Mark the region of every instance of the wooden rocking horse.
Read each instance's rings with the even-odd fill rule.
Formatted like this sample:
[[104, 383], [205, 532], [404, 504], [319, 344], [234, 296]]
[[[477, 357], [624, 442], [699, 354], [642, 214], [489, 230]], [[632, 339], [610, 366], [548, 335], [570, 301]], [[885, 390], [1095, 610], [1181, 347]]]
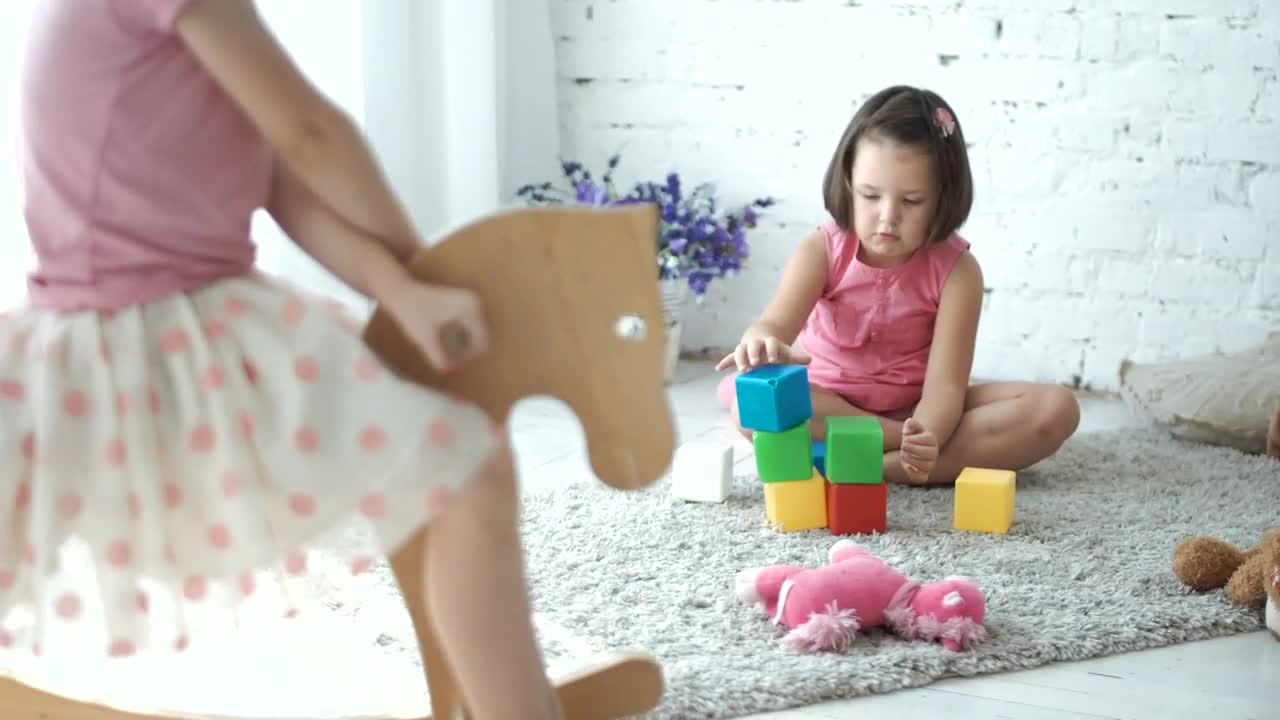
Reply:
[[[435, 372], [385, 312], [376, 309], [363, 333], [366, 343], [393, 370], [414, 381], [455, 394], [480, 405], [496, 422], [504, 421], [517, 400], [542, 394], [562, 400], [582, 422], [591, 468], [604, 483], [620, 490], [638, 489], [655, 482], [668, 467], [674, 447], [674, 430], [664, 387], [663, 366], [664, 339], [653, 261], [657, 216], [649, 205], [612, 208], [527, 208], [499, 213], [458, 228], [418, 254], [410, 263], [413, 273], [426, 281], [468, 288], [481, 295], [491, 332], [490, 351], [470, 361], [465, 372], [450, 377]], [[644, 713], [659, 704], [665, 682], [658, 662], [643, 654], [623, 654], [555, 682], [568, 720], [608, 720]], [[410, 612], [425, 668], [432, 715], [437, 720], [464, 718], [466, 699], [460, 696], [447, 659], [436, 641], [431, 618], [423, 612], [423, 567], [429, 527], [401, 547], [389, 561]], [[184, 716], [137, 714], [64, 697], [0, 677], [0, 717], [15, 720], [169, 720]]]

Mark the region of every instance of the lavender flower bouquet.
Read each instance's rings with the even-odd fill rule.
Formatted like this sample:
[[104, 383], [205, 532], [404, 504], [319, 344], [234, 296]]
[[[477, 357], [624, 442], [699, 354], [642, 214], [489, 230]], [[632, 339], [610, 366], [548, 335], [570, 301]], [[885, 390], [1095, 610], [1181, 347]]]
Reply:
[[659, 215], [659, 231], [656, 240], [656, 262], [659, 278], [665, 280], [685, 279], [696, 300], [702, 302], [711, 280], [732, 275], [742, 269], [749, 254], [747, 231], [756, 227], [760, 210], [777, 203], [772, 197], [759, 198], [743, 206], [724, 210], [718, 208], [713, 183], [702, 183], [685, 195], [679, 174], [673, 171], [661, 182], [639, 181], [627, 194], [620, 194], [613, 182], [613, 173], [620, 161], [620, 155], [609, 157], [607, 169], [597, 182], [583, 165], [577, 162], [561, 162], [568, 189], [556, 187], [550, 182], [525, 185], [516, 194], [532, 205], [586, 204], [604, 206], [649, 202], [657, 204]]

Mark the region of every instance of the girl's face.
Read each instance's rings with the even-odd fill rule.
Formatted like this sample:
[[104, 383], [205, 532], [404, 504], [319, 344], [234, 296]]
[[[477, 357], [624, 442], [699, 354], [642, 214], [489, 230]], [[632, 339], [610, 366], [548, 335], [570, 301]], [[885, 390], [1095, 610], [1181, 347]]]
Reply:
[[903, 263], [925, 243], [936, 203], [932, 187], [930, 158], [918, 150], [887, 139], [863, 137], [858, 143], [851, 178], [854, 214], [854, 228], [860, 240], [862, 260], [872, 266], [887, 267]]

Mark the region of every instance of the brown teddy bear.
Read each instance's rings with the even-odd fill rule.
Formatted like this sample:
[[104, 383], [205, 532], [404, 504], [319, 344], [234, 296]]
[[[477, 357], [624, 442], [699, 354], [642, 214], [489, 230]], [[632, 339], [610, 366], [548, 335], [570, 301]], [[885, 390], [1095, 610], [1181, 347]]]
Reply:
[[[1202, 592], [1226, 587], [1224, 593], [1228, 600], [1237, 605], [1253, 608], [1261, 607], [1270, 592], [1271, 605], [1277, 605], [1274, 570], [1280, 559], [1280, 528], [1266, 532], [1256, 548], [1242, 549], [1220, 539], [1206, 536], [1194, 537], [1181, 541], [1173, 551], [1173, 572], [1180, 581], [1192, 589]], [[1273, 609], [1271, 613], [1275, 623], [1280, 624]]]

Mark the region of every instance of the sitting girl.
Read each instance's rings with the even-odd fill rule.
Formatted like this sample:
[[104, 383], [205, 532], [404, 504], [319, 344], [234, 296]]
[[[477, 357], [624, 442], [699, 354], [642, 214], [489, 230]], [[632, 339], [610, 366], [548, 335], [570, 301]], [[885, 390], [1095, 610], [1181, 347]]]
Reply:
[[[879, 417], [884, 433], [886, 481], [913, 484], [950, 484], [965, 465], [1019, 470], [1050, 456], [1075, 432], [1080, 408], [1073, 394], [1065, 387], [1024, 382], [969, 383], [983, 294], [982, 272], [966, 241], [955, 233], [971, 211], [974, 189], [963, 134], [949, 105], [934, 92], [898, 85], [873, 95], [855, 114], [840, 140], [824, 177], [824, 205], [831, 217], [800, 241], [763, 313], [744, 333], [738, 346], [716, 366], [744, 371], [770, 363], [806, 364], [811, 385], [813, 437], [822, 439], [827, 416], [868, 415]], [[736, 415], [733, 375], [720, 383], [718, 397]]]

